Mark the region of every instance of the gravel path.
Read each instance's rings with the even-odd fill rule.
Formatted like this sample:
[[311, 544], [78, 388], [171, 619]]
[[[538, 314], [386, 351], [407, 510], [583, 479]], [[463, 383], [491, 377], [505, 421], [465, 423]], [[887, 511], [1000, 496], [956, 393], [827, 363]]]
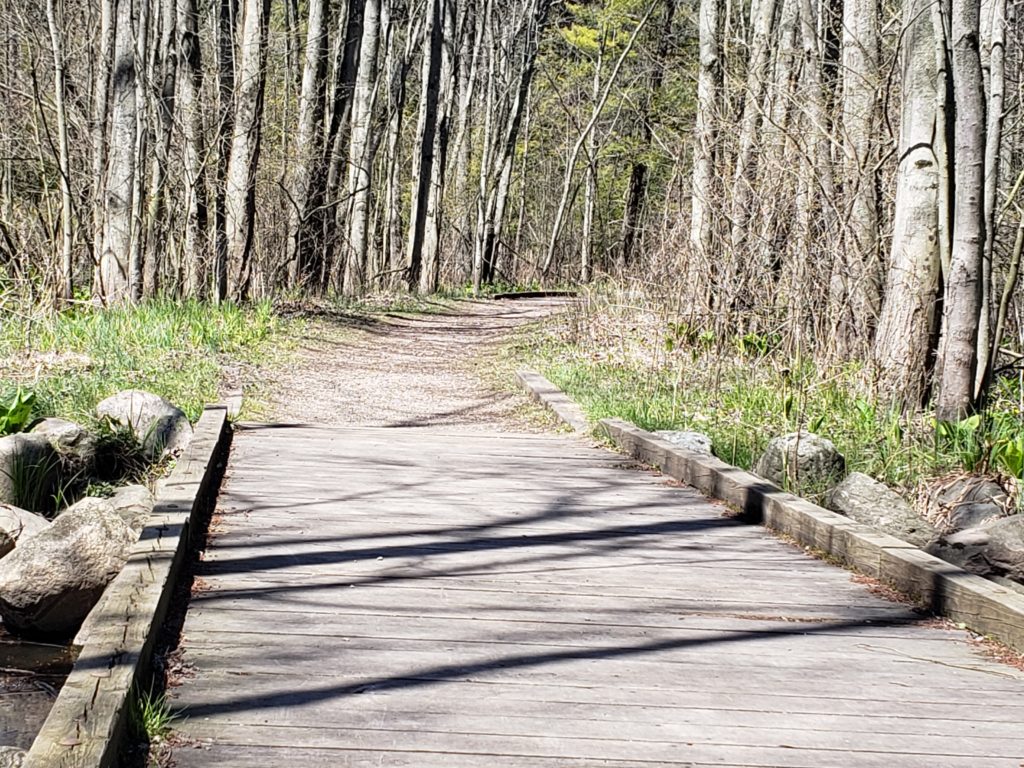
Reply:
[[409, 316], [387, 315], [364, 321], [317, 319], [311, 323], [310, 333], [301, 340], [297, 356], [273, 374], [270, 415], [274, 421], [285, 423], [314, 423], [357, 426], [440, 427], [447, 429], [536, 431], [538, 411], [525, 396], [486, 384], [487, 374], [496, 364], [497, 346], [517, 329], [560, 311], [565, 305], [565, 299], [465, 300], [438, 314]]

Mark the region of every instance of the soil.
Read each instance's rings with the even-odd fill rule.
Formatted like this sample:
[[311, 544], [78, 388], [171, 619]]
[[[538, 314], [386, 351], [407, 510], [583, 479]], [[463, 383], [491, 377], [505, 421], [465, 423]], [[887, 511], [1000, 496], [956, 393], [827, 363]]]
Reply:
[[442, 427], [449, 430], [496, 430], [534, 431], [538, 428], [538, 409], [513, 386], [512, 366], [500, 358], [499, 346], [519, 330], [565, 308], [566, 300], [557, 296], [510, 300], [467, 300], [439, 306], [437, 314], [389, 314], [364, 318], [324, 315], [311, 319], [291, 361], [271, 375], [268, 420], [283, 423], [319, 423], [331, 425], [412, 427]]

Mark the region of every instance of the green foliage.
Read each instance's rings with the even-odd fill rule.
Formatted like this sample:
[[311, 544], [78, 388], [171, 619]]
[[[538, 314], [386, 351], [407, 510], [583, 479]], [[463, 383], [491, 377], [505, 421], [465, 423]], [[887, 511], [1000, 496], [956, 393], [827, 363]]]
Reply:
[[0, 360], [12, 361], [0, 367], [0, 391], [31, 382], [36, 412], [89, 422], [97, 402], [122, 389], [136, 388], [152, 391], [177, 404], [194, 420], [205, 403], [217, 400], [222, 363], [239, 361], [256, 363], [263, 359], [283, 325], [268, 302], [241, 307], [231, 304], [212, 305], [192, 301], [182, 302], [161, 299], [109, 310], [87, 305], [60, 312], [30, 308], [0, 318]]
[[995, 472], [1004, 474], [1019, 480], [1024, 478], [1024, 426], [1020, 414], [991, 407], [985, 411], [956, 422], [939, 421], [935, 423], [935, 451], [937, 455], [952, 455], [960, 465], [972, 472]]
[[0, 436], [11, 434], [21, 431], [30, 423], [33, 409], [36, 401], [35, 393], [25, 390], [19, 385], [13, 395], [0, 403]]
[[12, 458], [7, 470], [3, 470], [9, 480], [13, 497], [12, 502], [16, 507], [50, 516], [57, 509], [57, 505], [62, 502], [65, 489], [61, 487], [53, 488], [61, 461], [52, 453], [41, 459], [31, 458], [25, 453], [17, 452]]
[[806, 361], [779, 359], [778, 338], [747, 333], [720, 350], [711, 335], [684, 322], [672, 322], [662, 336], [664, 355], [643, 360], [615, 355], [614, 350], [578, 345], [566, 338], [547, 333], [517, 347], [511, 353], [534, 366], [579, 402], [592, 419], [615, 417], [626, 419], [645, 429], [695, 429], [710, 435], [719, 458], [749, 469], [772, 437], [804, 428], [832, 440], [846, 457], [849, 470], [864, 472], [894, 486], [913, 487], [921, 480], [955, 471], [993, 471], [1024, 478], [1024, 425], [1009, 397], [994, 403], [987, 412], [956, 424], [935, 423], [924, 417], [884, 406], [866, 395], [860, 370], [854, 367], [825, 371]]
[[133, 736], [138, 740], [153, 743], [166, 739], [170, 734], [176, 720], [180, 719], [180, 713], [175, 713], [172, 709], [164, 694], [155, 694], [152, 689], [144, 691], [135, 686], [132, 696], [129, 713], [129, 726]]

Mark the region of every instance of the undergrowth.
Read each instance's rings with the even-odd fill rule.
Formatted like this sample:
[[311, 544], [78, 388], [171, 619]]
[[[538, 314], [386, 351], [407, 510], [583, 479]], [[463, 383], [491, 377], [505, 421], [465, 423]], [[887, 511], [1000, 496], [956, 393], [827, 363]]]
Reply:
[[134, 388], [151, 391], [180, 406], [193, 421], [206, 403], [216, 401], [223, 363], [260, 363], [269, 352], [282, 324], [268, 302], [247, 306], [154, 300], [132, 307], [102, 309], [86, 304], [62, 311], [33, 307], [12, 309], [7, 303], [0, 318], [0, 399], [12, 397], [19, 387], [34, 394], [33, 414], [89, 421], [97, 403], [117, 391]]
[[989, 409], [975, 418], [956, 424], [936, 424], [926, 412], [910, 413], [883, 406], [868, 393], [862, 370], [854, 365], [823, 370], [811, 361], [783, 356], [773, 337], [750, 334], [732, 339], [718, 339], [706, 331], [690, 327], [662, 308], [585, 297], [583, 302], [558, 322], [518, 339], [509, 354], [533, 366], [576, 400], [593, 420], [610, 417], [625, 419], [647, 430], [693, 429], [711, 436], [718, 458], [749, 469], [772, 438], [803, 428], [829, 438], [846, 457], [848, 470], [864, 472], [888, 484], [913, 490], [924, 480], [957, 472], [993, 472], [1018, 480], [1024, 470], [1024, 434], [1015, 381], [1004, 380], [994, 388]]

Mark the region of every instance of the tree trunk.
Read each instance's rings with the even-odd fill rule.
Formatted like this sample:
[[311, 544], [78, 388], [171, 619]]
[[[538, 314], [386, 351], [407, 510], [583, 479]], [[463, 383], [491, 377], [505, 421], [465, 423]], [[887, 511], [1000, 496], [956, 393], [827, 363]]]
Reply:
[[166, 250], [165, 192], [175, 107], [175, 83], [177, 72], [176, 0], [160, 0], [159, 38], [154, 69], [156, 82], [154, 131], [155, 151], [151, 170], [145, 240], [147, 254], [143, 286], [144, 294], [151, 297], [158, 292], [161, 260]]
[[133, 0], [116, 0], [114, 58], [111, 98], [110, 133], [108, 148], [108, 169], [103, 216], [104, 225], [96, 295], [108, 306], [131, 300], [133, 292], [130, 282], [130, 262], [132, 257], [134, 225], [133, 217], [136, 174], [137, 118], [135, 27], [137, 20], [133, 13]]
[[444, 5], [453, 0], [428, 0], [426, 9], [427, 17], [421, 79], [422, 89], [416, 135], [417, 154], [414, 158], [413, 179], [408, 230], [406, 241], [406, 280], [410, 290], [418, 290], [422, 269], [422, 250], [426, 223], [429, 187], [432, 179], [434, 159], [434, 140], [437, 129], [437, 120], [439, 101]]
[[96, 276], [99, 281], [99, 266], [104, 244], [107, 172], [107, 135], [111, 78], [113, 67], [115, 24], [115, 0], [100, 0], [100, 23], [98, 59], [93, 87], [92, 117], [90, 131], [92, 150], [93, 197], [92, 202], [93, 229], [92, 242], [94, 265], [97, 269]]
[[235, 29], [237, 22], [238, 0], [218, 0], [217, 10], [218, 92], [218, 122], [217, 141], [218, 157], [215, 204], [215, 234], [212, 276], [212, 298], [218, 302], [224, 300], [228, 293], [228, 244], [226, 198], [227, 179], [233, 140], [236, 84], [235, 71]]
[[312, 247], [312, 229], [309, 225], [313, 181], [323, 160], [323, 122], [325, 106], [326, 71], [328, 43], [327, 30], [327, 0], [309, 0], [306, 41], [300, 91], [298, 122], [295, 145], [296, 157], [291, 172], [288, 187], [290, 203], [288, 226], [288, 260], [289, 280], [292, 286], [298, 286], [307, 276]]
[[225, 182], [225, 224], [229, 278], [229, 294], [236, 300], [248, 297], [251, 280], [251, 262], [255, 209], [255, 186], [261, 139], [270, 0], [243, 0], [241, 17], [239, 21], [238, 78], [235, 90], [233, 135]]
[[717, 198], [718, 180], [716, 173], [717, 124], [722, 77], [719, 56], [720, 0], [699, 0], [699, 63], [697, 81], [696, 121], [693, 133], [694, 150], [691, 189], [690, 246], [685, 284], [695, 309], [700, 305], [707, 309], [708, 295], [700, 288], [701, 277], [709, 274], [712, 261], [714, 230], [712, 208]]
[[834, 321], [833, 334], [845, 355], [859, 355], [869, 348], [874, 322], [880, 308], [882, 272], [879, 253], [879, 226], [876, 169], [878, 162], [877, 142], [874, 136], [878, 117], [879, 49], [878, 0], [848, 0], [844, 5], [842, 54], [843, 64], [842, 87], [843, 165], [842, 174], [845, 202], [846, 236], [841, 258], [834, 260], [841, 273], [830, 301]]
[[352, 125], [349, 156], [349, 169], [347, 189], [349, 207], [347, 243], [343, 287], [347, 295], [360, 295], [365, 289], [368, 246], [367, 230], [373, 166], [373, 151], [379, 142], [371, 133], [378, 74], [378, 53], [380, 33], [380, 12], [381, 0], [365, 0], [362, 41], [352, 107]]
[[[761, 122], [761, 107], [767, 82], [768, 66], [770, 59], [770, 46], [774, 24], [777, 0], [753, 0], [751, 11], [751, 24], [752, 32], [745, 93], [739, 129], [737, 156], [732, 187], [731, 214], [731, 250], [730, 265], [725, 272], [727, 280], [735, 276], [739, 268], [740, 253], [746, 244], [752, 202], [755, 194], [753, 179], [758, 133]], [[731, 302], [727, 299], [727, 307]]]
[[458, 43], [455, 20], [455, 0], [447, 0], [444, 5], [441, 58], [439, 105], [436, 131], [434, 137], [432, 178], [428, 193], [423, 249], [422, 266], [419, 289], [421, 293], [431, 293], [437, 290], [440, 278], [441, 252], [441, 230], [443, 220], [451, 114], [454, 95], [456, 58], [455, 49]]
[[983, 66], [987, 71], [988, 92], [985, 164], [985, 240], [982, 283], [983, 292], [978, 344], [978, 373], [975, 384], [975, 399], [980, 398], [989, 383], [1001, 341], [1000, 334], [990, 332], [991, 317], [990, 308], [997, 290], [993, 280], [993, 263], [995, 252], [997, 198], [1001, 163], [1004, 100], [1005, 96], [1006, 0], [984, 0], [982, 7], [982, 22]]
[[73, 220], [68, 137], [68, 126], [65, 105], [65, 70], [64, 51], [62, 37], [63, 19], [58, 19], [54, 0], [47, 0], [46, 9], [54, 66], [54, 94], [56, 113], [61, 200], [61, 223], [60, 278], [59, 297], [65, 302], [69, 302], [73, 297]]
[[941, 373], [936, 400], [936, 418], [942, 420], [960, 420], [973, 408], [977, 367], [978, 332], [981, 313], [989, 309], [982, 306], [982, 267], [985, 243], [985, 179], [986, 131], [985, 96], [980, 54], [980, 0], [954, 0], [952, 4], [952, 69], [955, 103], [955, 154], [954, 179], [955, 189], [953, 235], [949, 274], [945, 284]]
[[[342, 36], [341, 61], [336, 63], [330, 102], [331, 110], [325, 145], [327, 156], [325, 164], [327, 170], [323, 189], [317, 191], [323, 201], [320, 207], [319, 221], [321, 228], [321, 252], [318, 258], [322, 285], [325, 289], [333, 275], [334, 258], [340, 225], [344, 225], [346, 208], [340, 206], [340, 192], [345, 176], [343, 166], [347, 159], [347, 154], [353, 94], [361, 43], [365, 0], [348, 0], [346, 17], [339, 17], [339, 25]], [[343, 274], [343, 266], [336, 280], [341, 281]]]
[[183, 173], [184, 179], [184, 238], [182, 259], [184, 276], [184, 292], [187, 297], [201, 298], [204, 292], [204, 270], [208, 256], [207, 217], [207, 200], [205, 182], [205, 149], [200, 99], [202, 90], [202, 67], [197, 4], [197, 0], [177, 0], [177, 23], [179, 38], [179, 75], [177, 79], [178, 94], [177, 98], [182, 134]]
[[927, 393], [926, 381], [930, 363], [939, 273], [939, 184], [940, 176], [932, 146], [936, 136], [937, 120], [936, 98], [937, 64], [935, 53], [936, 32], [930, 10], [931, 0], [905, 0], [902, 58], [902, 108], [895, 212], [890, 269], [874, 345], [874, 357], [880, 397], [913, 408], [921, 404]]

